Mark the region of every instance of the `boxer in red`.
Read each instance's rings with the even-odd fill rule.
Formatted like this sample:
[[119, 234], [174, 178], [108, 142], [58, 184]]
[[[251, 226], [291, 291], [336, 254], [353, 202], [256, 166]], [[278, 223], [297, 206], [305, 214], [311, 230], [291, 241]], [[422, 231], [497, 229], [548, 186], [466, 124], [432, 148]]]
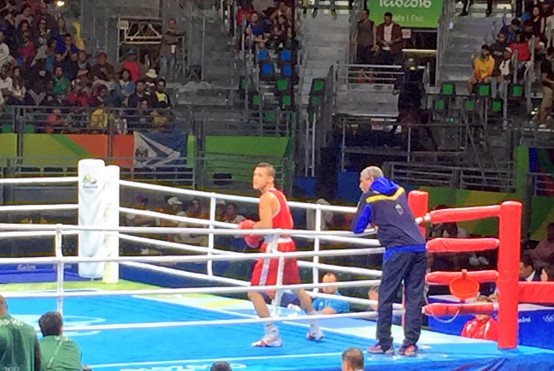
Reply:
[[[261, 163], [256, 166], [253, 176], [253, 188], [261, 193], [259, 205], [259, 222], [245, 220], [239, 224], [239, 229], [293, 229], [293, 221], [285, 195], [274, 187], [275, 169], [271, 164]], [[276, 284], [278, 271], [278, 259], [263, 258], [256, 261], [252, 273], [251, 286], [268, 286]], [[296, 250], [294, 241], [288, 236], [264, 236], [260, 252], [292, 252]], [[262, 339], [251, 345], [258, 347], [280, 347], [282, 343], [278, 328], [273, 322], [267, 322], [265, 326], [265, 333]], [[301, 283], [296, 258], [285, 259], [283, 274], [283, 285]], [[257, 314], [261, 318], [266, 318], [270, 316], [270, 312], [262, 294], [256, 291], [252, 291], [247, 294], [253, 304]], [[311, 297], [302, 289], [294, 290], [300, 301], [302, 308], [308, 315], [317, 313], [313, 310]], [[316, 320], [312, 320], [307, 336], [308, 340], [321, 340], [323, 335]], [[250, 247], [256, 248], [262, 240], [261, 236], [248, 235], [244, 239]]]

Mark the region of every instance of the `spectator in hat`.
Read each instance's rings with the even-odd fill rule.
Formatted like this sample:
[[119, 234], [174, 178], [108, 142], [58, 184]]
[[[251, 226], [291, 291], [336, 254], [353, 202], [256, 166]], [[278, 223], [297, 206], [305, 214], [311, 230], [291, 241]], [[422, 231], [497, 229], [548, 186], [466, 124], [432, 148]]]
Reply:
[[142, 65], [138, 61], [137, 51], [134, 49], [130, 49], [127, 54], [126, 59], [122, 62], [120, 66], [119, 71], [121, 71], [125, 69], [129, 71], [131, 75], [131, 80], [135, 82], [141, 79], [143, 73], [143, 69]]
[[148, 93], [153, 95], [155, 93], [156, 87], [156, 82], [158, 78], [158, 74], [157, 74], [155, 69], [149, 69], [145, 75], [146, 78], [144, 79]]
[[473, 75], [468, 79], [467, 84], [468, 93], [472, 94], [474, 89], [475, 85], [489, 83], [493, 74], [495, 63], [494, 59], [490, 56], [490, 47], [487, 45], [483, 45], [481, 48], [481, 53], [478, 57], [474, 59], [473, 64]]
[[505, 47], [503, 54], [503, 58], [495, 69], [494, 76], [491, 82], [491, 89], [492, 97], [495, 98], [497, 97], [497, 92], [500, 92], [500, 96], [502, 97], [508, 85], [511, 81], [513, 77], [514, 71], [514, 67], [512, 64], [512, 51], [509, 47]]

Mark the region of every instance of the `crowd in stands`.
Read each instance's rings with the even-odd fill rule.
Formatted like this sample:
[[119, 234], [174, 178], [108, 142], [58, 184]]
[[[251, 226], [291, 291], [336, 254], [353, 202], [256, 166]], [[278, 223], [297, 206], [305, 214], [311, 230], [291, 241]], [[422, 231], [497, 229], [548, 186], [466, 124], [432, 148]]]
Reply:
[[[552, 108], [554, 83], [554, 70], [552, 66], [554, 59], [554, 5], [551, 1], [528, 0], [519, 2], [521, 6], [516, 9], [516, 15], [509, 24], [504, 24], [496, 36], [496, 41], [490, 45], [482, 45], [480, 55], [473, 60], [473, 74], [468, 81], [468, 90], [470, 94], [474, 92], [474, 87], [479, 84], [491, 84], [492, 98], [498, 97], [498, 93], [504, 92], [509, 83], [514, 80], [514, 74], [516, 75], [515, 83], [521, 83], [528, 68], [540, 67], [543, 97], [540, 108], [539, 121], [541, 125], [546, 125], [547, 118]], [[486, 11], [489, 16], [490, 11]], [[463, 14], [468, 12], [464, 10]]]
[[[107, 108], [119, 108], [117, 115], [120, 122], [119, 132], [126, 132], [127, 121], [163, 131], [172, 119], [166, 112], [172, 101], [166, 91], [166, 81], [158, 76], [155, 69], [148, 69], [139, 61], [136, 49], [129, 49], [123, 61], [114, 65], [108, 62], [108, 56], [103, 50], [94, 55], [88, 54], [80, 34], [80, 25], [77, 21], [70, 27], [61, 15], [52, 15], [52, 5], [42, 0], [2, 0], [0, 6], [0, 104], [7, 106], [33, 106], [42, 116], [39, 132], [54, 133], [71, 132], [74, 126], [84, 126], [91, 130], [104, 131], [108, 123]], [[183, 34], [176, 30], [175, 19], [170, 19], [163, 39], [160, 52], [160, 71], [165, 76], [174, 65], [174, 58], [170, 58]], [[68, 113], [78, 117], [80, 113], [84, 118], [72, 117], [72, 125], [63, 118]]]

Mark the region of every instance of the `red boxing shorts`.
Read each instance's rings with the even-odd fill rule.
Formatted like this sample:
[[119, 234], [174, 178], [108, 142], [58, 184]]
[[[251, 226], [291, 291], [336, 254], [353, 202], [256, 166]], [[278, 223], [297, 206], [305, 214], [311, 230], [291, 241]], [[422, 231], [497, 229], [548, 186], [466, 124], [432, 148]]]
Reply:
[[[277, 281], [279, 258], [264, 258], [256, 261], [251, 276], [251, 286], [266, 286], [275, 285]], [[298, 284], [301, 282], [296, 258], [292, 258], [290, 259], [285, 259], [283, 270], [283, 284]], [[278, 243], [278, 251], [285, 252], [295, 252], [295, 244], [293, 240], [290, 240], [290, 242]], [[268, 243], [264, 242], [261, 248], [262, 253], [266, 251]]]

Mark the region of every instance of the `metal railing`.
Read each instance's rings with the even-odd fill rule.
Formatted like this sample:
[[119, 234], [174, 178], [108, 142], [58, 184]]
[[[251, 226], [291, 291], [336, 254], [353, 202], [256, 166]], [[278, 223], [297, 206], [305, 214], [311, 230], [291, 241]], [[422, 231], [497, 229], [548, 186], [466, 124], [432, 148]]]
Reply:
[[385, 171], [391, 178], [400, 183], [412, 184], [422, 186], [448, 187], [454, 189], [464, 189], [502, 192], [515, 193], [515, 184], [514, 173], [512, 169], [489, 169], [432, 165], [423, 165], [391, 162], [387, 162], [384, 167]]
[[[350, 89], [355, 90], [357, 86], [364, 87], [371, 85], [394, 85], [405, 72], [404, 67], [399, 65], [377, 65], [373, 64], [369, 65], [357, 64], [339, 64], [336, 65], [335, 84], [346, 86]], [[422, 82], [427, 89], [430, 83], [429, 79], [430, 73], [429, 74], [430, 65], [418, 66], [418, 70], [423, 70], [423, 78]]]
[[[255, 164], [261, 162], [268, 162], [274, 164], [277, 173], [275, 182], [287, 190], [292, 187], [290, 176], [291, 167], [289, 159], [269, 156], [253, 156], [237, 154], [204, 153], [198, 156], [176, 158], [158, 157], [143, 158], [133, 157], [104, 157], [106, 163], [120, 166], [122, 178], [130, 180], [159, 183], [195, 188], [204, 188], [242, 191], [251, 189], [252, 169]], [[19, 178], [40, 177], [77, 176], [77, 164], [81, 157], [29, 157], [14, 157], [2, 158], [2, 178], [15, 177]]]
[[554, 174], [540, 173], [529, 173], [528, 175], [533, 197], [534, 196], [554, 196]]

